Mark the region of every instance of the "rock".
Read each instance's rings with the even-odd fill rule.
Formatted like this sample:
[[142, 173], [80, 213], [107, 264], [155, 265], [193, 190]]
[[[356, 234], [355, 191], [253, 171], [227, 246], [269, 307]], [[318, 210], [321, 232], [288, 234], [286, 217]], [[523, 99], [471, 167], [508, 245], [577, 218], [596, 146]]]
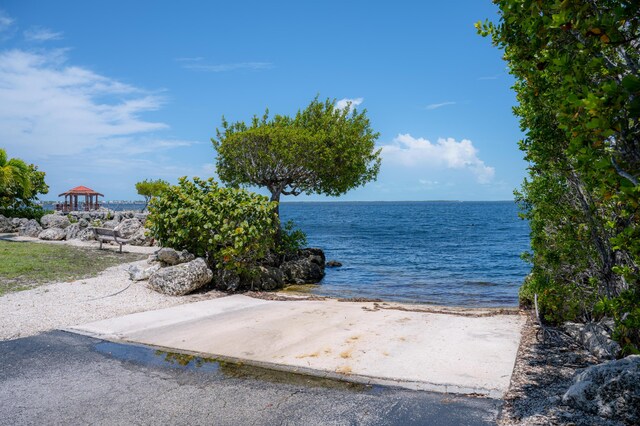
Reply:
[[38, 238], [44, 240], [62, 240], [66, 237], [66, 233], [65, 229], [56, 227], [52, 227], [45, 229], [39, 233]]
[[237, 274], [235, 272], [223, 269], [216, 269], [214, 273], [213, 281], [216, 289], [223, 291], [228, 291], [232, 292], [237, 291], [240, 287], [242, 281], [240, 276]]
[[87, 227], [83, 229], [82, 229], [77, 233], [76, 238], [82, 241], [90, 241], [95, 240], [95, 235], [92, 227]]
[[51, 228], [63, 228], [69, 227], [71, 223], [68, 217], [63, 215], [54, 214], [43, 215], [40, 221], [41, 224], [44, 229]]
[[210, 282], [213, 277], [213, 273], [208, 267], [204, 259], [197, 258], [189, 262], [160, 269], [151, 274], [149, 281], [150, 287], [161, 293], [171, 295], [185, 295], [198, 289]]
[[327, 267], [341, 267], [342, 265], [342, 263], [335, 260], [330, 260], [332, 261], [328, 261], [326, 264]]
[[89, 226], [90, 225], [89, 221], [83, 218], [81, 219], [79, 219], [78, 224], [81, 228], [85, 228]]
[[125, 219], [119, 223], [114, 229], [118, 231], [124, 238], [129, 238], [140, 231], [143, 228], [141, 223], [136, 219]]
[[66, 233], [66, 240], [76, 239], [78, 235], [82, 229], [79, 224], [80, 223], [72, 223], [70, 226], [65, 229]]
[[102, 227], [112, 229], [113, 229], [120, 223], [116, 220], [107, 220], [109, 221], [105, 221], [102, 225]]
[[29, 219], [23, 218], [14, 218], [10, 220], [13, 227], [13, 232], [18, 232], [19, 228], [24, 225], [29, 221]]
[[5, 233], [14, 232], [13, 227], [13, 225], [10, 219], [2, 215], [0, 215], [0, 233]]
[[186, 250], [180, 251], [170, 248], [161, 248], [156, 254], [158, 260], [166, 264], [171, 265], [175, 265], [188, 262], [194, 260], [195, 256]]
[[310, 258], [304, 258], [306, 259], [295, 260], [286, 262], [281, 265], [280, 268], [284, 275], [286, 283], [305, 284], [319, 282], [324, 276], [324, 269]]
[[632, 355], [622, 359], [610, 361], [589, 367], [576, 375], [572, 385], [563, 396], [563, 402], [575, 408], [604, 417], [625, 422], [629, 424], [640, 424], [640, 355]]
[[129, 237], [130, 241], [129, 242], [130, 245], [139, 246], [152, 246], [154, 241], [153, 237], [150, 236], [149, 231], [145, 228], [140, 228], [137, 232]]
[[25, 236], [35, 238], [41, 233], [43, 229], [40, 225], [35, 219], [32, 219], [27, 221], [24, 225], [19, 228], [18, 232], [19, 236]]
[[611, 339], [612, 326], [605, 321], [601, 322], [595, 322], [584, 324], [567, 322], [562, 327], [564, 331], [577, 341], [597, 358], [601, 360], [616, 359], [621, 351], [619, 344]]
[[255, 272], [256, 274], [252, 280], [250, 286], [252, 290], [263, 290], [268, 291], [283, 288], [284, 284], [285, 275], [279, 268], [267, 266], [259, 266]]
[[146, 221], [148, 214], [149, 213], [141, 213], [137, 212], [133, 214], [133, 217], [138, 220], [144, 225]]
[[130, 275], [131, 280], [135, 281], [148, 280], [152, 274], [157, 271], [161, 268], [161, 263], [157, 262], [149, 267], [144, 267], [140, 265], [134, 265], [136, 264], [130, 266], [128, 271]]

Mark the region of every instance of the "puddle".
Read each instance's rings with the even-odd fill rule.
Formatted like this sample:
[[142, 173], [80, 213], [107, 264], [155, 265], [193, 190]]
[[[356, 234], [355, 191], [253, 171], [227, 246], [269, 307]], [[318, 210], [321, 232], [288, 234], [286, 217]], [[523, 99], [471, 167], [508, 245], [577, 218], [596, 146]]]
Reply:
[[357, 392], [378, 393], [383, 392], [384, 386], [359, 384], [349, 382], [300, 374], [229, 362], [212, 358], [201, 357], [187, 354], [158, 350], [144, 346], [116, 343], [104, 341], [93, 346], [95, 351], [112, 358], [140, 365], [158, 368], [165, 368], [200, 372], [210, 374], [212, 378], [223, 379], [229, 378], [258, 380], [273, 383], [289, 384], [298, 386], [319, 387]]

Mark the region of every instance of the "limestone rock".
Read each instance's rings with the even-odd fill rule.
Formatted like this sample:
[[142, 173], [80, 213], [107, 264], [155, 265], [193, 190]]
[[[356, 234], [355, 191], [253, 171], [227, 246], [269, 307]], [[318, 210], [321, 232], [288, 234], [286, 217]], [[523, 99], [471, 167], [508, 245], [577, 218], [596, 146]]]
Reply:
[[0, 233], [4, 233], [13, 232], [13, 225], [10, 219], [2, 215], [0, 215]]
[[152, 274], [157, 271], [161, 268], [161, 263], [156, 263], [151, 266], [146, 267], [139, 265], [134, 264], [130, 266], [128, 271], [130, 275], [131, 280], [135, 281], [148, 280]]
[[130, 245], [139, 246], [153, 246], [154, 239], [149, 235], [149, 231], [145, 228], [140, 228], [138, 231], [129, 237], [130, 241], [129, 242]]
[[285, 262], [280, 267], [285, 277], [285, 281], [288, 283], [302, 284], [315, 283], [319, 282], [324, 276], [324, 271], [318, 264], [307, 258], [308, 259], [303, 259]]
[[284, 285], [285, 274], [278, 268], [267, 266], [259, 266], [258, 268], [256, 277], [253, 280], [252, 284], [253, 289], [258, 290], [263, 290], [268, 291], [282, 288]]
[[90, 224], [88, 220], [84, 218], [80, 218], [82, 219], [79, 219], [78, 224], [81, 228], [85, 228], [89, 226]]
[[10, 220], [13, 227], [13, 231], [11, 232], [18, 232], [19, 228], [24, 225], [29, 221], [29, 219], [23, 218], [14, 218]]
[[186, 250], [180, 251], [170, 248], [161, 248], [156, 254], [157, 259], [162, 262], [168, 265], [175, 265], [188, 262], [194, 260], [195, 256]]
[[83, 229], [82, 229], [77, 233], [75, 238], [80, 240], [83, 241], [90, 241], [95, 240], [95, 235], [92, 227], [87, 227]]
[[573, 384], [567, 391], [563, 397], [563, 402], [575, 408], [604, 417], [625, 422], [629, 424], [640, 424], [640, 355], [632, 355], [622, 359], [610, 361], [589, 367], [575, 376]]
[[563, 326], [564, 331], [577, 341], [597, 358], [601, 360], [616, 359], [621, 350], [619, 344], [611, 339], [611, 328], [604, 322], [595, 322], [584, 324], [567, 322]]
[[216, 289], [223, 291], [227, 291], [232, 292], [237, 291], [240, 287], [242, 282], [241, 277], [237, 274], [235, 272], [223, 269], [216, 269], [214, 273], [213, 281]]
[[212, 272], [208, 267], [204, 259], [197, 258], [189, 262], [177, 265], [159, 269], [152, 274], [149, 279], [149, 284], [151, 288], [161, 293], [171, 295], [184, 295], [192, 292], [196, 290], [210, 282], [213, 276]]
[[39, 239], [46, 240], [62, 240], [66, 237], [66, 233], [65, 229], [56, 227], [52, 227], [43, 230], [38, 236]]
[[35, 238], [41, 233], [43, 229], [40, 225], [35, 219], [32, 219], [27, 221], [24, 225], [19, 228], [18, 232], [19, 236], [25, 236]]
[[78, 235], [82, 229], [79, 224], [80, 223], [72, 223], [70, 226], [65, 229], [66, 233], [66, 240], [76, 239]]
[[115, 220], [107, 220], [109, 221], [105, 221], [102, 225], [102, 227], [106, 228], [113, 229], [119, 224], [119, 222]]
[[137, 233], [143, 228], [141, 223], [136, 219], [125, 219], [119, 223], [114, 229], [118, 231], [124, 238], [128, 238], [132, 236]]
[[43, 216], [40, 220], [41, 224], [44, 229], [51, 228], [63, 228], [63, 229], [67, 227], [71, 224], [69, 219], [67, 216], [56, 214], [49, 214]]

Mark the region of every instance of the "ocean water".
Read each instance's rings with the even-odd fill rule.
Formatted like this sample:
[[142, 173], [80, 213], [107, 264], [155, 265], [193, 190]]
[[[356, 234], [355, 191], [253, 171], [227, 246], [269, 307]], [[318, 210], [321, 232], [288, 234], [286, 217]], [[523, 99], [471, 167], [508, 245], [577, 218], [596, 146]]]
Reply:
[[323, 248], [328, 260], [336, 260], [342, 263], [343, 267], [326, 269], [326, 275], [321, 284], [312, 290], [314, 294], [337, 297], [368, 297], [392, 301], [475, 307], [516, 306], [518, 289], [530, 268], [520, 257], [521, 253], [529, 249], [529, 228], [527, 223], [517, 217], [517, 206], [512, 202], [356, 202], [288, 203], [281, 204], [281, 216], [284, 221], [291, 219], [307, 234], [309, 246]]

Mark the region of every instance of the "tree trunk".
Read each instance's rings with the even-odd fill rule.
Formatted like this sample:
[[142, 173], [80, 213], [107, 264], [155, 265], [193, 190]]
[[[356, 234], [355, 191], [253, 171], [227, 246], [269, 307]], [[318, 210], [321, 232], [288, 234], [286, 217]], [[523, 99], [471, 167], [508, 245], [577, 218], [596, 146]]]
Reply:
[[281, 192], [280, 188], [276, 189], [269, 188], [271, 195], [270, 201], [277, 203], [275, 210], [277, 223], [276, 236], [276, 243], [279, 244], [281, 240], [282, 232], [281, 223], [279, 213], [279, 207]]

